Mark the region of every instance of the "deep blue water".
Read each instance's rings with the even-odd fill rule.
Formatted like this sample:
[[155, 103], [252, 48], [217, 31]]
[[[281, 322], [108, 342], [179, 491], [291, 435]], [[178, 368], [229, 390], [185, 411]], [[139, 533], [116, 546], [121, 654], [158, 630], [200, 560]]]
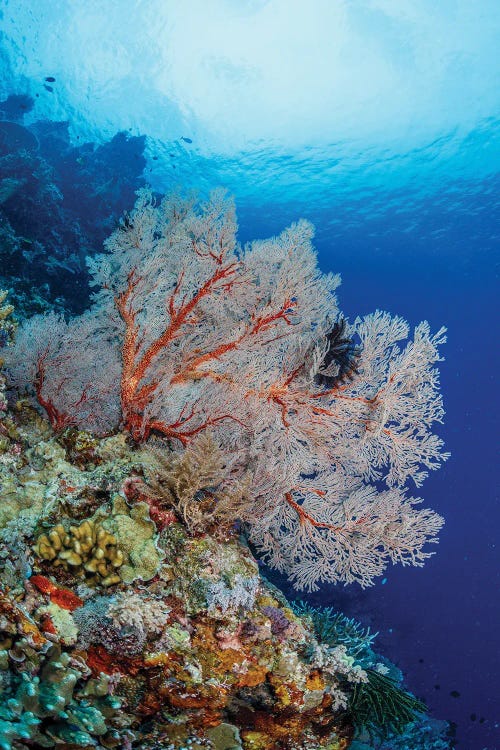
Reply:
[[[352, 316], [379, 307], [400, 313], [414, 325], [424, 315], [435, 328], [443, 322], [448, 328], [448, 342], [444, 348], [445, 360], [441, 365], [441, 381], [447, 413], [444, 426], [439, 430], [453, 456], [440, 471], [430, 476], [418, 494], [447, 519], [436, 554], [423, 569], [395, 568], [388, 571], [385, 582], [365, 591], [329, 588], [313, 596], [313, 602], [337, 606], [381, 632], [376, 643], [404, 670], [409, 687], [426, 700], [433, 714], [457, 723], [457, 748], [500, 748], [498, 697], [500, 661], [498, 626], [500, 620], [497, 468], [498, 464], [498, 417], [497, 376], [499, 359], [494, 330], [498, 320], [498, 278], [495, 266], [498, 244], [498, 212], [492, 192], [475, 183], [468, 193], [460, 185], [460, 198], [469, 209], [453, 212], [436, 193], [421, 201], [417, 220], [422, 234], [407, 234], [394, 209], [339, 236], [318, 232], [317, 244], [323, 269], [340, 271], [344, 280], [339, 292], [342, 309]], [[445, 228], [433, 242], [430, 237], [434, 230]]]
[[[71, 219], [74, 233], [45, 242], [59, 263], [48, 270], [45, 256], [26, 284], [48, 284], [44, 301], [77, 311], [86, 303], [88, 291], [82, 260], [87, 252], [97, 252], [113, 221], [133, 201], [133, 190], [145, 180], [162, 192], [173, 186], [207, 188], [223, 184], [236, 196], [241, 241], [273, 235], [301, 216], [313, 220], [321, 269], [341, 273], [340, 307], [351, 319], [379, 308], [402, 315], [413, 325], [426, 318], [435, 330], [443, 324], [449, 329], [440, 376], [447, 415], [439, 431], [452, 455], [446, 465], [426, 481], [418, 495], [447, 519], [436, 554], [423, 569], [395, 567], [373, 589], [326, 588], [311, 598], [313, 602], [338, 607], [379, 631], [378, 648], [403, 668], [409, 688], [426, 700], [433, 715], [456, 723], [456, 746], [465, 750], [499, 750], [500, 598], [497, 485], [498, 445], [498, 271], [500, 174], [498, 64], [491, 41], [499, 27], [499, 5], [489, 2], [397, 3], [352, 3], [316, 3], [317, 17], [309, 30], [312, 49], [326, 44], [322, 22], [335, 5], [346, 22], [335, 34], [351, 35], [353, 62], [360, 36], [374, 44], [372, 79], [365, 72], [349, 82], [359, 110], [346, 105], [349, 88], [331, 86], [327, 63], [300, 83], [304, 90], [316, 90], [318, 117], [314, 117], [313, 98], [303, 112], [289, 91], [278, 107], [255, 99], [255, 118], [246, 99], [260, 92], [249, 64], [259, 53], [258, 42], [246, 49], [244, 62], [232, 48], [213, 50], [219, 68], [211, 70], [207, 56], [201, 77], [188, 66], [176, 32], [182, 36], [186, 18], [173, 4], [109, 2], [109, 24], [99, 3], [39, 2], [0, 2], [4, 28], [0, 51], [3, 70], [0, 100], [15, 94], [31, 98], [3, 110], [0, 120], [17, 121], [38, 134], [39, 152], [56, 169], [50, 179], [61, 188], [64, 200], [48, 213], [58, 228]], [[283, 2], [242, 2], [238, 13], [222, 0], [214, 3], [214, 46], [247, 13], [246, 24], [263, 13], [283, 12]], [[33, 187], [29, 215], [15, 215], [21, 226], [46, 234], [47, 206]], [[159, 96], [160, 68], [155, 17], [170, 43], [165, 75], [169, 83]], [[188, 23], [196, 24], [185, 41], [189, 52], [203, 36], [203, 6], [193, 1]], [[0, 275], [12, 280], [25, 274], [5, 251]], [[297, 40], [291, 24], [281, 30], [281, 52]], [[105, 146], [119, 130], [144, 140]], [[303, 21], [305, 3], [293, 2], [288, 17]], [[247, 128], [239, 116], [238, 103], [249, 119]], [[135, 37], [132, 29], [139, 16], [143, 24]], [[392, 78], [380, 65], [392, 65]], [[213, 75], [213, 94], [205, 87]], [[374, 86], [378, 74], [387, 84]], [[69, 122], [68, 130], [54, 123]]]

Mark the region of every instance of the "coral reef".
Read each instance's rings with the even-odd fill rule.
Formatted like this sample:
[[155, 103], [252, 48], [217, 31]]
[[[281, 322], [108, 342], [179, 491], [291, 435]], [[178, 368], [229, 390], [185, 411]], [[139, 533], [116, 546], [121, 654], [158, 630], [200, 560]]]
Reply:
[[[382, 675], [386, 662], [372, 651], [373, 636], [353, 621], [329, 610], [320, 612], [302, 604], [293, 606], [260, 576], [258, 566], [239, 531], [228, 518], [215, 524], [209, 512], [206, 529], [185, 525], [176, 492], [169, 496], [164, 486], [173, 487], [171, 473], [165, 481], [165, 461], [118, 436], [91, 440], [91, 450], [82, 433], [76, 442], [71, 429], [55, 435], [30, 408], [19, 404], [11, 415], [19, 434], [19, 455], [5, 454], [0, 464], [0, 482], [26, 471], [37, 476], [33, 481], [34, 505], [23, 502], [4, 515], [0, 528], [0, 564], [3, 592], [0, 597], [0, 729], [5, 749], [58, 746], [179, 750], [184, 747], [241, 750], [347, 750], [357, 732], [358, 742], [370, 741], [355, 718], [360, 693], [374, 671]], [[402, 731], [407, 720], [415, 733], [417, 713], [423, 707], [397, 686], [407, 712], [404, 716], [388, 701], [383, 713], [370, 714], [371, 730], [381, 720], [380, 735]], [[129, 572], [111, 582], [85, 567], [102, 547], [123, 550], [123, 564], [115, 570]], [[191, 493], [203, 503], [206, 480], [183, 484], [186, 498]], [[152, 507], [158, 512], [158, 526], [152, 519]], [[13, 546], [14, 529], [23, 529]], [[401, 678], [393, 667], [394, 686]], [[170, 468], [179, 460], [173, 453]], [[210, 487], [218, 487], [215, 474]]]
[[[406, 321], [379, 311], [348, 324], [339, 314], [334, 293], [340, 279], [320, 272], [312, 243], [313, 227], [303, 219], [282, 232], [279, 237], [238, 248], [234, 206], [223, 191], [214, 191], [205, 203], [171, 194], [158, 203], [150, 192], [141, 190], [135, 207], [105, 243], [107, 252], [89, 261], [94, 284], [98, 287], [91, 309], [70, 321], [54, 313], [29, 319], [20, 329], [6, 356], [15, 388], [43, 410], [57, 433], [69, 427], [105, 436], [123, 427], [138, 444], [155, 439], [178, 450], [165, 461], [156, 480], [148, 477], [155, 513], [167, 503], [195, 532], [209, 516], [215, 524], [227, 517], [244, 524], [247, 534], [267, 563], [286, 573], [298, 589], [314, 590], [324, 581], [371, 585], [390, 563], [424, 565], [444, 520], [408, 494], [407, 482], [417, 485], [446, 458], [441, 439], [430, 430], [444, 415], [438, 380], [439, 345], [445, 341], [444, 328], [433, 335], [426, 321], [417, 326], [411, 339]], [[196, 444], [208, 433], [211, 441]]]
[[[12, 440], [16, 436], [16, 431], [12, 421], [7, 418], [7, 382], [4, 374], [2, 370], [3, 359], [0, 353], [0, 453], [6, 450], [11, 446]], [[13, 316], [14, 306], [7, 301], [8, 294], [8, 290], [0, 290], [0, 350], [12, 344], [17, 325], [17, 321]]]
[[[0, 747], [5, 750], [23, 747], [52, 747], [64, 744], [77, 747], [96, 746], [98, 739], [101, 747], [118, 747], [119, 732], [113, 729], [113, 724], [119, 715], [121, 701], [109, 693], [109, 678], [102, 674], [98, 679], [87, 679], [84, 687], [81, 678], [88, 673], [84, 663], [61, 649], [60, 645], [47, 639], [32, 624], [30, 632], [24, 635], [19, 632], [19, 622], [26, 619], [24, 614], [16, 612], [10, 600], [0, 597]], [[127, 733], [122, 731], [120, 736], [125, 737]]]
[[[423, 323], [403, 349], [397, 343], [409, 334], [403, 321], [380, 312], [349, 325], [339, 317], [333, 293], [339, 280], [320, 274], [310, 242], [312, 229], [301, 221], [273, 240], [237, 249], [233, 205], [218, 191], [203, 205], [171, 195], [158, 206], [150, 194], [141, 191], [137, 205], [108, 241], [108, 252], [91, 263], [94, 279], [101, 287], [89, 312], [69, 320], [53, 312], [24, 322], [13, 344], [4, 347], [6, 370], [13, 386], [3, 405], [1, 423], [8, 438], [0, 455], [0, 726], [6, 750], [51, 746], [178, 750], [337, 750], [413, 734], [427, 721], [422, 703], [403, 689], [400, 671], [373, 651], [374, 635], [339, 613], [290, 603], [261, 576], [247, 539], [302, 588], [313, 589], [321, 580], [370, 583], [389, 561], [421, 565], [443, 520], [404, 493], [407, 478], [417, 483], [446, 456], [429, 427], [443, 416], [435, 364], [444, 331], [433, 336]], [[5, 136], [33, 142], [16, 127]]]
[[24, 125], [24, 118], [34, 107], [35, 101], [27, 96], [11, 96], [0, 104], [0, 245], [2, 256], [0, 284], [12, 290], [12, 298], [20, 318], [30, 314], [54, 309], [74, 312], [83, 310], [89, 298], [86, 258], [100, 248], [107, 234], [113, 230], [121, 214], [134, 201], [134, 193], [143, 183], [145, 138], [118, 133], [108, 142], [98, 145], [92, 143], [71, 144], [69, 122], [37, 121]]
[[[356, 669], [341, 656], [322, 676], [318, 662], [300, 653], [313, 636], [298, 617], [266, 588], [252, 554], [229, 523], [210, 535], [184, 527], [181, 512], [157, 533], [144, 500], [128, 501], [119, 490], [132, 485], [119, 470], [107, 475], [108, 492], [92, 515], [72, 524], [62, 520], [39, 533], [55, 517], [83, 514], [81, 499], [84, 475], [91, 489], [97, 468], [91, 460], [109, 450], [110, 437], [94, 443], [94, 453], [78, 468], [67, 461], [64, 435], [41, 438], [36, 413], [22, 410], [15, 413], [23, 436], [21, 457], [27, 461], [41, 454], [31, 452], [35, 440], [47, 461], [38, 464], [39, 480], [35, 487], [49, 487], [57, 478], [68, 493], [55, 495], [53, 504], [37, 504], [31, 524], [24, 530], [25, 552], [32, 566], [10, 591], [18, 591], [15, 605], [7, 593], [3, 610], [8, 636], [4, 642], [7, 654], [2, 662], [8, 669], [7, 707], [2, 715], [9, 743], [28, 738], [44, 746], [63, 741], [79, 746], [113, 746], [105, 733], [114, 724], [102, 716], [118, 710], [126, 728], [120, 742], [144, 722], [155, 737], [168, 738], [174, 748], [193, 737], [215, 748], [232, 738], [243, 748], [301, 747], [302, 733], [321, 746], [345, 747], [349, 726], [334, 708], [347, 703], [342, 680], [357, 679]], [[103, 549], [103, 560], [109, 547], [123, 550], [123, 564], [116, 570], [130, 569], [128, 574], [111, 582], [94, 573], [96, 550]], [[14, 666], [25, 662], [23, 657], [11, 664], [19, 630], [25, 639], [29, 634], [34, 658], [30, 687], [23, 676], [13, 677]], [[139, 477], [139, 448], [125, 446], [115, 439], [117, 451], [132, 477]], [[89, 698], [92, 684], [108, 684], [109, 702]], [[6, 544], [12, 532], [12, 518], [1, 526], [0, 537]], [[2, 558], [3, 569], [16, 553], [11, 549]], [[97, 500], [90, 491], [86, 496], [89, 507]], [[25, 634], [16, 622], [30, 623]], [[76, 484], [67, 485], [71, 470]], [[25, 691], [35, 697], [27, 703]], [[137, 482], [131, 486], [148, 487]]]

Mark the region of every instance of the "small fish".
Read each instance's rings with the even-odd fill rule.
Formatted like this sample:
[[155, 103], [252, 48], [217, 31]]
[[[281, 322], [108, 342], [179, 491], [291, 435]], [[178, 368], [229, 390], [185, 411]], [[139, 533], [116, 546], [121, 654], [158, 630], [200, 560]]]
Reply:
[[435, 684], [434, 687], [435, 690], [440, 690], [440, 686], [439, 684]]
[[180, 139], [189, 144], [193, 143], [192, 139], [187, 137], [180, 137], [182, 138]]
[[421, 657], [418, 661], [420, 662], [418, 663], [424, 663], [424, 659], [422, 658]]
[[46, 76], [44, 80], [49, 83], [52, 83], [56, 81], [55, 77], [51, 76]]
[[474, 713], [473, 712], [470, 716], [470, 720], [472, 721], [476, 721], [477, 717], [478, 716]]
[[456, 698], [460, 697], [460, 692], [456, 690], [452, 690], [451, 692], [450, 690], [450, 696]]
[[46, 90], [50, 92], [53, 92], [53, 87], [46, 84], [44, 84], [45, 91]]
[[152, 159], [154, 160], [158, 160], [158, 156], [153, 156]]

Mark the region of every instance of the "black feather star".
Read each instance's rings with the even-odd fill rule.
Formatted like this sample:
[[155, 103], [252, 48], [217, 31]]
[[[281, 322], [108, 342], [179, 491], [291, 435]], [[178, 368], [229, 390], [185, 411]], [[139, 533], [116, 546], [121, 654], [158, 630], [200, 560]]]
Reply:
[[317, 384], [331, 388], [350, 379], [358, 372], [357, 365], [360, 353], [360, 348], [355, 345], [352, 338], [346, 334], [346, 318], [342, 318], [334, 324], [331, 330], [326, 336], [328, 343], [328, 349], [323, 360], [321, 367], [315, 378]]

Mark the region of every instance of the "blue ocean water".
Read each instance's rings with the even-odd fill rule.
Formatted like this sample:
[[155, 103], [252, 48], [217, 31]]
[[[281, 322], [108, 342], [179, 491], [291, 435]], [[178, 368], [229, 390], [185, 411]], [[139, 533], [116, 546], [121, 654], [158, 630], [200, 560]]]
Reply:
[[[449, 329], [441, 380], [447, 414], [439, 433], [453, 456], [419, 491], [426, 504], [447, 518], [436, 555], [421, 569], [395, 567], [372, 589], [325, 587], [310, 601], [340, 608], [379, 631], [378, 647], [404, 670], [408, 687], [425, 700], [434, 716], [456, 723], [456, 748], [494, 750], [500, 748], [498, 628], [500, 623], [497, 480], [498, 265], [500, 161], [499, 55], [500, 7], [496, 2], [407, 0], [339, 1], [212, 0], [183, 3], [152, 1], [2, 0], [1, 15], [0, 143], [3, 155], [15, 151], [27, 131], [37, 138], [36, 152], [54, 166], [53, 179], [63, 194], [59, 217], [45, 215], [49, 199], [32, 190], [29, 216], [16, 213], [17, 221], [45, 227], [69, 217], [79, 225], [72, 236], [53, 238], [53, 269], [28, 246], [22, 252], [34, 270], [28, 284], [49, 285], [43, 300], [79, 311], [89, 297], [82, 257], [100, 249], [111, 220], [132, 204], [134, 190], [145, 181], [161, 193], [175, 186], [203, 191], [221, 184], [236, 196], [241, 241], [273, 235], [301, 216], [314, 222], [321, 269], [341, 273], [340, 307], [351, 319], [378, 308], [402, 315], [413, 325], [426, 318], [434, 330], [443, 324]], [[16, 279], [25, 273], [4, 253], [1, 275]]]

